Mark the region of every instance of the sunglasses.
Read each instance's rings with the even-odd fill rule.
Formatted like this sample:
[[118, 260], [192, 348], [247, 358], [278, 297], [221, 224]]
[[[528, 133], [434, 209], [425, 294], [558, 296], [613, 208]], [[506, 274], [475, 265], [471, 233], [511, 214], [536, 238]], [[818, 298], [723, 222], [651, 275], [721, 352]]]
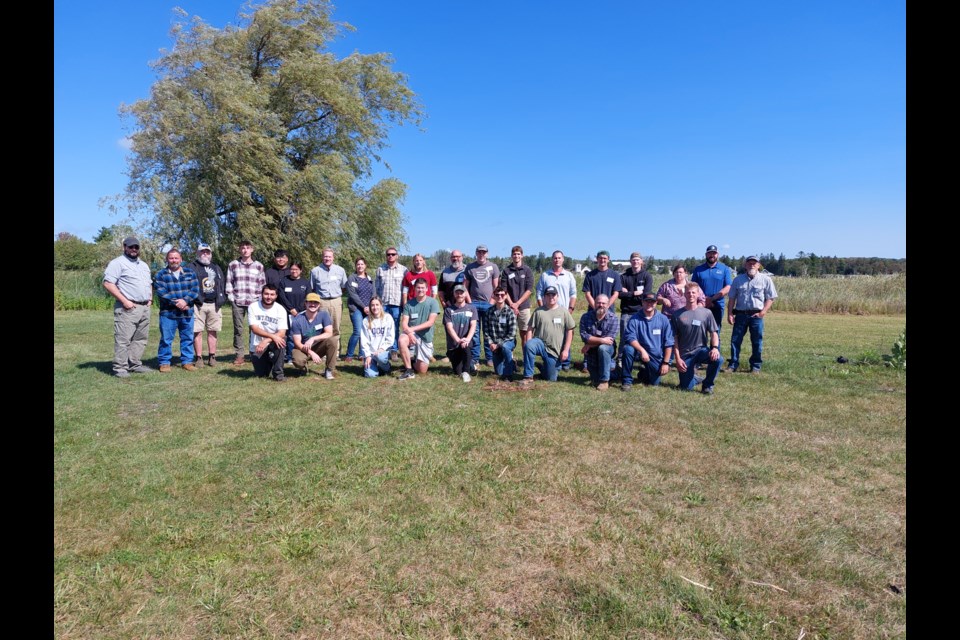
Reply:
[[139, 244], [134, 244], [132, 245], [127, 245], [126, 244], [127, 248], [132, 248], [137, 249], [141, 248]]
[[386, 256], [390, 257], [391, 256], [397, 256], [398, 254], [394, 252], [389, 252], [391, 253], [386, 253]]

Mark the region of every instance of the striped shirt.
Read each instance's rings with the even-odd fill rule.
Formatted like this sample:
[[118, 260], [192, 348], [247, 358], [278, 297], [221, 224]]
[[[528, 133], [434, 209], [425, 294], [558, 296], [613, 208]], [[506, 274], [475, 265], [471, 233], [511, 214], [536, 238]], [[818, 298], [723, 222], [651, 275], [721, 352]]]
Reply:
[[265, 270], [262, 264], [255, 260], [248, 263], [243, 263], [238, 260], [233, 260], [228, 266], [228, 272], [226, 286], [226, 295], [235, 306], [246, 307], [259, 300], [262, 288], [266, 283]]

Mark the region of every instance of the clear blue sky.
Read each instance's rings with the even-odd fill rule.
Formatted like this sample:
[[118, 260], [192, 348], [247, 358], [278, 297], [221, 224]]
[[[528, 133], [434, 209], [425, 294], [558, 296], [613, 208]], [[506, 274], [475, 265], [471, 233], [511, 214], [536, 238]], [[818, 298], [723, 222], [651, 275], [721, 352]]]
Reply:
[[[449, 0], [339, 0], [333, 17], [358, 28], [336, 44], [336, 52], [391, 52], [426, 109], [423, 131], [411, 126], [394, 129], [384, 156], [392, 169], [378, 172], [400, 178], [409, 188], [404, 208], [410, 253], [457, 247], [470, 254], [479, 241], [503, 257], [519, 242], [529, 254], [558, 248], [578, 260], [605, 247], [618, 259], [635, 250], [661, 258], [701, 255], [708, 243], [733, 256], [759, 252], [900, 258], [906, 256], [906, 60], [905, 2], [846, 0], [797, 2], [688, 0], [683, 1], [507, 2], [460, 3]], [[68, 231], [90, 241], [99, 228], [122, 221], [97, 205], [100, 198], [125, 188], [125, 131], [118, 106], [146, 97], [155, 78], [148, 64], [169, 44], [175, 5], [219, 28], [235, 20], [241, 2], [230, 0], [153, 0], [80, 2], [55, 2], [55, 119], [54, 232]]]

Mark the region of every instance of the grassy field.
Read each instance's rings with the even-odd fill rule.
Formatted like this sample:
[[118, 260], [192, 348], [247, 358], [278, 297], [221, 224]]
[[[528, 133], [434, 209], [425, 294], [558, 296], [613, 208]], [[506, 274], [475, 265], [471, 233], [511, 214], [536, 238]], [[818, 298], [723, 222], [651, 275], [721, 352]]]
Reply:
[[[678, 392], [673, 372], [662, 388], [598, 393], [575, 371], [526, 391], [496, 384], [488, 371], [465, 385], [443, 365], [416, 380], [362, 379], [357, 364], [341, 366], [338, 379], [294, 378], [283, 385], [253, 378], [250, 365], [142, 375], [123, 382], [111, 377], [112, 319], [105, 311], [55, 312], [54, 625], [57, 638], [831, 638], [898, 638], [906, 636], [905, 371], [855, 364], [860, 353], [886, 353], [905, 325], [905, 316], [800, 314], [774, 310], [768, 318], [763, 375], [722, 374], [713, 397]], [[155, 357], [158, 331], [154, 320], [147, 357]], [[727, 357], [729, 326], [721, 338]]]

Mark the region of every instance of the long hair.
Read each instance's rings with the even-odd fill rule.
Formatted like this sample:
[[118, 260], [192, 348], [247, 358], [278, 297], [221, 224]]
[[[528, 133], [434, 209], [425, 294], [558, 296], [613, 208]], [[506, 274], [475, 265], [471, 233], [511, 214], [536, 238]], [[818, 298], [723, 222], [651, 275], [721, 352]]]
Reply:
[[[368, 304], [368, 308], [374, 300], [380, 302], [380, 313], [377, 319], [383, 318], [385, 314], [382, 301], [378, 296], [374, 295]], [[368, 329], [372, 329], [372, 319], [374, 316], [371, 310], [371, 314], [367, 316], [367, 323]]]

